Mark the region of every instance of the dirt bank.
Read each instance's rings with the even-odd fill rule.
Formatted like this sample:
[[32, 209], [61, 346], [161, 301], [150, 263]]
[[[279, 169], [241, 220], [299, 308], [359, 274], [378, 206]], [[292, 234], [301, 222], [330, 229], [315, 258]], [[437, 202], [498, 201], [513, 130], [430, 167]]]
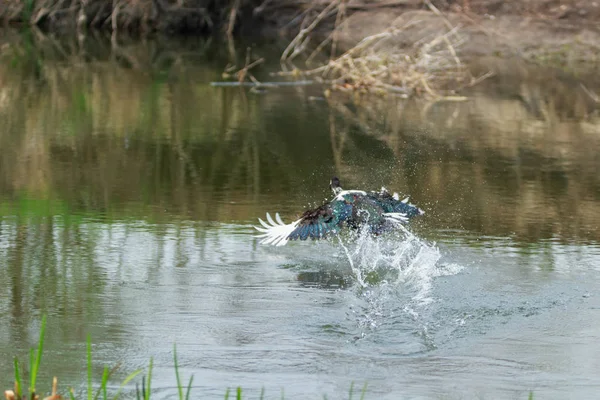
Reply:
[[570, 62], [582, 61], [600, 63], [600, 2], [572, 0], [568, 1], [546, 0], [533, 0], [520, 2], [496, 0], [455, 0], [435, 2], [444, 17], [437, 16], [428, 6], [372, 8], [358, 11], [349, 16], [340, 36], [344, 46], [351, 46], [366, 37], [381, 31], [383, 27], [398, 27], [405, 26], [411, 21], [419, 21], [419, 23], [407, 28], [403, 37], [407, 39], [407, 45], [416, 37], [434, 36], [440, 32], [447, 31], [449, 26], [457, 27], [462, 39], [456, 50], [463, 57], [487, 55], [510, 55], [523, 56], [535, 61]]
[[596, 70], [600, 60], [600, 0], [527, 0], [517, 2], [505, 0], [190, 0], [6, 0], [0, 4], [0, 19], [8, 24], [35, 25], [47, 31], [69, 30], [81, 36], [93, 29], [111, 31], [115, 39], [118, 33], [133, 32], [147, 34], [162, 32], [173, 34], [223, 33], [241, 36], [262, 34], [284, 36], [290, 42], [281, 59], [290, 64], [291, 76], [300, 74], [330, 83], [339, 88], [393, 91], [408, 96], [416, 93], [453, 94], [462, 88], [476, 83], [482, 76], [465, 67], [482, 56], [515, 57], [547, 66], [551, 65], [574, 71], [583, 66], [588, 70]]
[[137, 0], [5, 0], [0, 3], [0, 18], [5, 24], [16, 25], [34, 25], [48, 31], [82, 31], [88, 29], [94, 29], [146, 34], [158, 31], [174, 34], [191, 34], [211, 32], [229, 21], [230, 13], [233, 21], [238, 22], [241, 16], [252, 15], [252, 10], [260, 4], [258, 0]]
[[[113, 29], [118, 28], [143, 31], [168, 30], [175, 32], [197, 32], [213, 30], [218, 27], [249, 25], [256, 30], [266, 25], [275, 26], [286, 31], [297, 31], [310, 13], [317, 13], [331, 3], [338, 3], [344, 7], [344, 13], [353, 18], [359, 35], [364, 30], [382, 28], [404, 13], [421, 10], [431, 13], [431, 5], [455, 18], [460, 17], [463, 24], [483, 24], [485, 28], [492, 28], [495, 24], [487, 22], [502, 19], [507, 21], [519, 19], [521, 28], [529, 23], [555, 29], [558, 34], [588, 29], [597, 31], [600, 20], [600, 0], [531, 0], [519, 1], [497, 0], [405, 0], [158, 0], [5, 0], [0, 3], [0, 19], [6, 24], [36, 24], [52, 29], [67, 27], [90, 27], [102, 29]], [[331, 24], [337, 15], [333, 12], [323, 20]]]
[[[315, 33], [329, 32], [335, 25], [339, 26], [338, 40], [342, 49], [352, 46], [367, 36], [378, 33], [387, 28], [403, 26], [409, 21], [420, 21], [407, 31], [407, 38], [423, 37], [446, 31], [450, 26], [459, 27], [463, 36], [462, 44], [458, 49], [461, 53], [474, 55], [508, 52], [536, 57], [555, 54], [567, 57], [571, 54], [587, 61], [598, 61], [600, 50], [600, 0], [534, 0], [520, 1], [498, 0], [279, 0], [90, 0], [5, 0], [0, 3], [0, 18], [5, 24], [20, 25], [36, 25], [46, 30], [92, 29], [149, 33], [163, 31], [175, 34], [238, 31], [244, 34], [262, 32], [283, 34], [293, 37], [316, 15], [333, 3], [338, 3], [319, 22]], [[435, 10], [439, 10], [444, 16], [436, 15]]]

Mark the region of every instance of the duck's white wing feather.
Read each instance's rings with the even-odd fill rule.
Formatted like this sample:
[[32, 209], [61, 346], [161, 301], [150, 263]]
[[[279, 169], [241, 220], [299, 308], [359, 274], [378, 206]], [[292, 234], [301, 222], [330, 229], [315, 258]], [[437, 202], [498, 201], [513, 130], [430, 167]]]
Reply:
[[288, 237], [295, 229], [300, 221], [300, 219], [288, 224], [284, 223], [278, 213], [275, 214], [275, 222], [269, 213], [266, 214], [268, 223], [259, 218], [259, 221], [262, 227], [256, 226], [255, 227], [261, 234], [255, 236], [263, 239], [259, 242], [262, 244], [271, 244], [277, 246], [282, 246], [288, 243]]
[[407, 222], [409, 218], [405, 215], [407, 214], [396, 212], [392, 212], [394, 213], [383, 213], [383, 218], [384, 216], [385, 220], [391, 222], [395, 224], [401, 224]]

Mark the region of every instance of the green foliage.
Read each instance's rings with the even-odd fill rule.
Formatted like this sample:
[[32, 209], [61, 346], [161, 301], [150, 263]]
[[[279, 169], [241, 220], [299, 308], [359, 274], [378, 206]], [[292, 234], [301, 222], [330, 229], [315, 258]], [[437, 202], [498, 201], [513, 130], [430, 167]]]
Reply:
[[[367, 386], [367, 382], [365, 382], [361, 391], [361, 393], [360, 400], [364, 400], [366, 393]], [[349, 400], [353, 400], [353, 396], [354, 382], [352, 382], [350, 387], [349, 394]]]
[[146, 390], [146, 396], [144, 396], [144, 400], [150, 400], [150, 393], [152, 378], [152, 364], [153, 360], [151, 356], [150, 358], [150, 364], [148, 367], [148, 386]]
[[30, 354], [31, 376], [30, 381], [30, 394], [36, 393], [35, 387], [40, 364], [43, 351], [43, 347], [46, 327], [46, 314], [42, 318], [40, 333], [40, 337], [37, 349], [37, 353], [34, 357], [34, 351], [35, 350], [31, 349]]
[[360, 400], [364, 400], [365, 398], [367, 387], [367, 382], [365, 382], [362, 389], [361, 394]]
[[142, 378], [142, 385], [141, 383], [142, 392], [140, 393], [138, 384], [136, 384], [136, 400], [149, 400], [150, 398], [151, 385], [151, 381], [153, 362], [153, 358], [151, 357], [148, 370], [147, 377], [147, 382], [145, 374]]
[[117, 392], [113, 398], [113, 400], [117, 400], [124, 387], [140, 373], [143, 371], [139, 369], [138, 369], [126, 377], [121, 384]]
[[177, 386], [179, 398], [179, 400], [183, 400], [183, 387], [182, 387], [179, 373], [177, 357], [176, 346], [174, 343], [173, 348], [173, 352], [174, 364], [176, 379]]
[[181, 378], [180, 380], [178, 361], [177, 357], [176, 344], [173, 345], [174, 365], [176, 378], [179, 400], [189, 400], [189, 398], [193, 381], [193, 374], [190, 378], [187, 388], [186, 393], [184, 399], [183, 391], [183, 387], [181, 383]]
[[92, 367], [91, 344], [91, 337], [88, 333], [86, 346], [87, 352], [86, 350], [87, 356], [87, 396], [88, 400], [92, 400]]
[[15, 394], [17, 398], [21, 398], [22, 396], [22, 385], [19, 368], [18, 361], [18, 360], [15, 356], [14, 360], [14, 364], [15, 382]]
[[191, 389], [193, 381], [193, 374], [190, 378], [187, 389], [186, 393], [185, 400], [189, 400], [190, 396]]
[[98, 393], [95, 398], [97, 399], [101, 389], [103, 397], [103, 400], [107, 400], [107, 384], [110, 373], [109, 368], [105, 365], [102, 378], [101, 387]]
[[[40, 332], [40, 336], [37, 348], [37, 351], [32, 348], [29, 353], [30, 365], [30, 381], [29, 392], [32, 398], [33, 398], [36, 392], [35, 388], [43, 351], [44, 341], [46, 326], [46, 317], [45, 314], [42, 318]], [[23, 382], [21, 376], [19, 364], [17, 357], [14, 357], [14, 364], [15, 386], [15, 396], [18, 398], [22, 398], [24, 394], [23, 391]]]
[[[25, 396], [22, 391], [23, 383], [21, 376], [21, 368], [16, 357], [14, 359], [15, 398], [20, 399], [27, 397], [33, 398], [36, 394], [35, 387], [42, 357], [46, 327], [46, 316], [44, 315], [41, 322], [40, 337], [37, 349], [30, 349], [30, 362], [31, 368], [30, 377], [29, 396]], [[93, 380], [92, 351], [91, 337], [88, 333], [86, 341], [87, 400], [108, 400], [108, 382], [117, 368], [104, 367], [99, 387], [94, 395]], [[146, 375], [142, 376], [141, 389], [139, 384], [136, 384], [136, 400], [150, 400], [152, 388], [151, 386], [153, 366], [153, 359], [151, 356]], [[184, 395], [179, 368], [176, 345], [173, 346], [173, 359], [179, 400], [189, 400], [193, 381], [193, 374], [190, 378]], [[112, 400], [117, 400], [126, 386], [144, 370], [138, 369], [127, 376], [121, 383]], [[235, 392], [235, 400], [243, 400], [243, 389], [238, 385]], [[74, 389], [70, 387], [67, 395], [70, 400], [76, 400]], [[349, 400], [353, 399], [354, 381], [349, 388]], [[227, 388], [224, 396], [224, 400], [229, 400], [231, 392], [230, 388]], [[360, 400], [364, 400], [367, 386], [366, 382], [362, 390]], [[259, 398], [263, 400], [265, 395], [265, 389], [262, 387]], [[285, 398], [283, 388], [281, 394], [281, 400]], [[529, 399], [533, 400], [533, 394], [531, 393]]]

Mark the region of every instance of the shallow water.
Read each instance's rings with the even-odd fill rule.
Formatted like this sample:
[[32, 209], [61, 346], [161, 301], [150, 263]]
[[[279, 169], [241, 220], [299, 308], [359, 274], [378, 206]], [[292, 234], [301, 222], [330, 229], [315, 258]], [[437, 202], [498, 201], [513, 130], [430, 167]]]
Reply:
[[[222, 398], [227, 387], [239, 387], [256, 399], [263, 387], [267, 398], [345, 398], [353, 381], [356, 393], [368, 382], [367, 399], [527, 398], [531, 390], [541, 399], [594, 398], [600, 389], [600, 299], [596, 292], [600, 284], [600, 121], [597, 108], [581, 90], [578, 82], [552, 70], [498, 78], [470, 92], [468, 102], [436, 103], [397, 100], [356, 105], [339, 97], [325, 99], [318, 87], [279, 88], [256, 94], [240, 89], [211, 87], [229, 60], [221, 46], [200, 39], [183, 43], [129, 42], [114, 50], [102, 39], [81, 44], [37, 35], [3, 34], [0, 97], [0, 253], [0, 356], [0, 384], [11, 388], [12, 356], [26, 360], [28, 349], [36, 344], [41, 315], [49, 315], [41, 382], [57, 374], [61, 386], [83, 390], [85, 379], [85, 342], [91, 334], [97, 383], [104, 365], [121, 364], [112, 385], [153, 358], [156, 399], [176, 396], [172, 350], [176, 342], [184, 382], [193, 374], [193, 398]], [[252, 227], [265, 212], [279, 212], [286, 221], [329, 196], [327, 183], [335, 173], [346, 187], [377, 189], [383, 185], [406, 194], [427, 213], [409, 226], [411, 234], [353, 241], [303, 242], [277, 248], [259, 245]], [[255, 46], [257, 55], [269, 55], [269, 46]]]

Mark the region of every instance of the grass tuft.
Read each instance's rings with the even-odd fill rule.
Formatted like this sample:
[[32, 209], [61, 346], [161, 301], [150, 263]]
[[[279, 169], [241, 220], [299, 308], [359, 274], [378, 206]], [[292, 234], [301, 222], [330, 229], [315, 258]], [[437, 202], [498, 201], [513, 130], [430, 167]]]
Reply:
[[144, 400], [148, 400], [150, 399], [151, 385], [152, 372], [153, 364], [153, 359], [151, 356], [149, 364], [148, 371], [147, 387], [145, 390], [144, 396]]
[[[13, 359], [15, 380], [14, 391], [8, 389], [5, 394], [7, 400], [16, 400], [39, 399], [35, 387], [40, 367], [43, 351], [46, 326], [46, 316], [43, 316], [40, 331], [40, 337], [37, 349], [30, 349], [30, 360], [31, 366], [30, 377], [29, 396], [23, 393], [24, 383], [21, 376], [21, 367], [17, 358]], [[118, 366], [111, 369], [107, 366], [104, 367], [100, 383], [95, 394], [93, 388], [92, 350], [91, 337], [88, 333], [86, 341], [87, 400], [108, 400], [108, 382]], [[135, 383], [135, 399], [140, 400], [150, 400], [152, 388], [153, 359], [151, 356], [146, 375], [142, 375], [141, 384]], [[179, 400], [189, 400], [193, 381], [193, 374], [190, 378], [184, 396], [184, 392], [180, 374], [176, 346], [173, 346], [173, 359]], [[126, 386], [144, 370], [138, 369], [127, 376], [121, 383], [112, 400], [117, 400]], [[44, 399], [48, 400], [58, 400], [62, 398], [57, 392], [57, 380], [55, 376], [52, 386], [52, 395]], [[243, 390], [239, 385], [235, 390], [235, 400], [243, 400]], [[75, 400], [76, 398], [73, 387], [68, 389], [67, 396], [69, 400]], [[349, 392], [349, 399], [352, 400], [354, 391], [354, 382], [352, 382]], [[360, 400], [364, 400], [367, 384], [365, 383], [362, 389]], [[224, 396], [225, 400], [229, 400], [231, 389], [227, 388]], [[264, 399], [265, 391], [264, 386], [260, 392], [260, 400]], [[281, 389], [281, 399], [285, 399], [284, 390]], [[533, 400], [533, 394], [531, 393], [529, 399]], [[322, 398], [327, 399], [327, 395]]]
[[[109, 369], [106, 365], [104, 368], [101, 385], [101, 389], [103, 397], [103, 400], [107, 400], [107, 385], [108, 379], [110, 376], [110, 371]], [[96, 395], [96, 398], [98, 398], [98, 395]]]
[[176, 380], [179, 398], [179, 400], [184, 400], [183, 397], [183, 388], [181, 384], [181, 381], [179, 373], [178, 363], [177, 356], [176, 346], [174, 343], [173, 348], [174, 368], [175, 370]]
[[92, 370], [91, 339], [91, 335], [88, 334], [87, 337], [86, 348], [87, 370], [87, 398], [88, 400], [92, 400]]
[[142, 372], [142, 369], [138, 369], [126, 377], [121, 384], [117, 392], [113, 398], [113, 400], [117, 400], [120, 394], [126, 385], [132, 380], [139, 374]]
[[179, 367], [178, 363], [176, 346], [174, 343], [173, 348], [174, 366], [176, 378], [179, 400], [189, 400], [192, 385], [193, 381], [193, 375], [190, 376], [190, 379], [186, 390], [185, 399], [183, 393], [183, 385], [182, 387], [179, 371]]
[[22, 383], [19, 368], [18, 360], [15, 356], [14, 360], [14, 364], [15, 384], [15, 392], [16, 396], [18, 399], [22, 398]]
[[365, 382], [362, 389], [361, 394], [360, 400], [364, 400], [366, 395], [367, 386], [367, 382]]
[[37, 377], [42, 356], [46, 326], [46, 314], [42, 318], [40, 333], [40, 337], [37, 350], [37, 355], [34, 356], [34, 351], [32, 348], [30, 352], [31, 372], [31, 377], [30, 384], [31, 382], [30, 393], [32, 394], [32, 398], [35, 397], [36, 389], [35, 389]]

